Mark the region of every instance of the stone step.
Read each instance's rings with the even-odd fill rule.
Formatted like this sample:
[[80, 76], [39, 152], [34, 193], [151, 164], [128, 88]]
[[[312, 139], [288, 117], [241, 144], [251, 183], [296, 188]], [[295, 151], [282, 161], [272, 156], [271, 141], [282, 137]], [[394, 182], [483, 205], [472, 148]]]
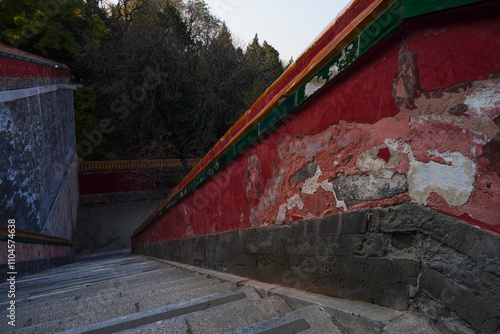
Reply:
[[[234, 288], [232, 283], [206, 279], [196, 281], [189, 283], [171, 287], [162, 291], [155, 291], [154, 294], [142, 293], [139, 290], [136, 294], [104, 300], [97, 298], [90, 300], [86, 300], [75, 305], [74, 301], [69, 300], [66, 304], [60, 304], [56, 307], [51, 308], [50, 312], [44, 310], [43, 314], [35, 314], [28, 312], [18, 311], [19, 319], [26, 319], [22, 325], [38, 326], [39, 325], [43, 328], [48, 328], [62, 320], [65, 325], [70, 323], [76, 326], [81, 326], [96, 322], [112, 319], [121, 316], [135, 313], [150, 309], [177, 303], [196, 298], [200, 296], [204, 296]], [[58, 330], [67, 329], [61, 327], [57, 325]], [[47, 320], [47, 314], [51, 317]]]
[[[29, 276], [22, 279], [25, 295], [16, 299], [16, 333], [51, 333], [65, 331], [76, 333], [107, 333], [113, 331], [125, 333], [183, 333], [200, 334], [223, 333], [265, 333], [269, 334], [290, 333], [372, 333], [395, 334], [400, 333], [431, 334], [439, 332], [425, 320], [411, 314], [374, 305], [318, 295], [276, 285], [253, 281], [241, 277], [166, 261], [156, 261], [143, 257], [123, 255], [110, 258], [94, 258], [92, 262], [75, 263], [51, 272]], [[0, 326], [0, 333], [6, 332], [7, 328]], [[0, 301], [0, 306], [4, 307], [6, 301]]]
[[306, 334], [327, 333], [332, 334], [345, 334], [347, 333], [336, 325], [331, 317], [324, 309], [317, 305], [311, 305], [286, 314], [281, 315], [262, 322], [251, 324], [252, 325], [227, 333], [228, 334], [252, 334], [256, 333], [277, 334], [293, 334], [297, 333]]
[[175, 333], [208, 334], [223, 333], [258, 322], [260, 322], [272, 317], [292, 312], [292, 309], [280, 298], [275, 296], [267, 298], [263, 298], [253, 293], [253, 298], [243, 299], [198, 312], [193, 313], [171, 319], [160, 321], [133, 329], [129, 329], [126, 333], [140, 334], [145, 333]]
[[78, 303], [83, 303], [85, 300], [95, 298], [103, 299], [115, 298], [124, 293], [129, 294], [136, 293], [136, 291], [151, 290], [159, 289], [173, 285], [182, 283], [186, 284], [196, 280], [203, 280], [202, 275], [194, 275], [190, 273], [171, 268], [162, 270], [153, 272], [150, 274], [146, 274], [134, 276], [133, 279], [126, 279], [122, 281], [116, 280], [94, 284], [89, 286], [85, 285], [76, 290], [72, 289], [68, 289], [64, 291], [50, 292], [29, 297], [20, 303], [20, 308], [27, 309], [38, 307], [41, 303], [45, 307], [49, 307], [56, 302], [64, 303], [66, 299]]
[[[261, 298], [257, 293], [253, 293], [254, 298], [250, 298], [238, 301], [191, 315], [186, 318], [191, 334], [210, 334], [223, 333], [230, 331], [256, 323], [261, 322], [273, 317], [293, 311], [280, 297], [276, 296]], [[156, 333], [161, 333], [161, 330]]]
[[[101, 295], [98, 294], [91, 297], [83, 298], [79, 297], [80, 293], [72, 297], [54, 304], [51, 299], [38, 303], [25, 303], [18, 307], [17, 313], [20, 319], [31, 319], [32, 324], [37, 324], [45, 322], [46, 318], [45, 314], [49, 314], [60, 319], [77, 315], [83, 313], [89, 314], [98, 312], [101, 309], [113, 308], [113, 312], [125, 312], [129, 313], [170, 304], [178, 301], [195, 292], [200, 293], [210, 293], [224, 289], [234, 288], [233, 284], [215, 279], [208, 280], [202, 276], [193, 277], [172, 282], [158, 282], [157, 284], [142, 290], [138, 288], [131, 291], [124, 289], [111, 292], [107, 291]], [[39, 307], [43, 307], [44, 313], [32, 313]], [[34, 304], [27, 307], [22, 307], [27, 304]]]
[[165, 321], [182, 317], [199, 312], [206, 312], [211, 309], [243, 300], [255, 300], [260, 298], [257, 294], [254, 289], [246, 287], [228, 290], [207, 296], [190, 300], [180, 303], [124, 316], [109, 320], [71, 329], [63, 332], [67, 334], [74, 333], [109, 333], [123, 331], [129, 332], [132, 329], [156, 323], [160, 321]]
[[[94, 263], [90, 262], [77, 262], [60, 267], [55, 268], [39, 273], [26, 276], [18, 279], [17, 283], [27, 287], [29, 287], [34, 284], [46, 283], [47, 280], [55, 280], [60, 279], [64, 280], [67, 276], [71, 276], [78, 272], [86, 275], [90, 272], [102, 271], [103, 269], [132, 264], [142, 264], [146, 263], [143, 258], [136, 256], [121, 256], [108, 259], [102, 259], [99, 261]], [[8, 287], [8, 283], [2, 283], [0, 286], [0, 292], [4, 290]], [[149, 261], [148, 262], [153, 263], [153, 261]]]
[[[59, 276], [54, 278], [50, 278], [45, 281], [39, 282], [32, 282], [25, 287], [22, 282], [18, 283], [16, 281], [16, 297], [19, 298], [30, 295], [63, 289], [71, 288], [80, 285], [90, 284], [128, 276], [135, 275], [155, 270], [162, 267], [160, 263], [150, 262], [129, 264], [121, 267], [89, 271], [84, 274], [76, 272], [71, 275], [63, 276]], [[5, 289], [5, 291], [0, 292], [0, 301], [4, 302], [4, 300], [8, 298]]]
[[239, 286], [248, 286], [254, 288], [262, 296], [278, 296], [282, 299], [295, 310], [301, 309], [313, 305], [321, 307], [324, 311], [330, 315], [337, 327], [346, 333], [389, 334], [403, 333], [428, 334], [442, 333], [426, 319], [413, 314], [409, 312], [400, 311], [376, 305], [326, 296], [285, 287], [278, 285], [260, 282], [229, 274], [195, 267], [170, 261], [160, 260], [164, 263], [195, 272], [197, 272], [233, 282]]

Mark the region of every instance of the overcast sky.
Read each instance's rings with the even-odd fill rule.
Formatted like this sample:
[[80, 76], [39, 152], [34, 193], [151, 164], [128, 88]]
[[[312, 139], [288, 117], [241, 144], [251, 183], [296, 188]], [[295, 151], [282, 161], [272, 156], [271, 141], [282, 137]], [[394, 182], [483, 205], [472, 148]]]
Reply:
[[225, 21], [233, 35], [233, 39], [243, 47], [247, 45], [258, 32], [259, 42], [266, 41], [279, 51], [281, 59], [287, 62], [293, 55], [294, 61], [304, 51], [323, 30], [351, 0], [227, 0], [205, 0], [213, 14]]

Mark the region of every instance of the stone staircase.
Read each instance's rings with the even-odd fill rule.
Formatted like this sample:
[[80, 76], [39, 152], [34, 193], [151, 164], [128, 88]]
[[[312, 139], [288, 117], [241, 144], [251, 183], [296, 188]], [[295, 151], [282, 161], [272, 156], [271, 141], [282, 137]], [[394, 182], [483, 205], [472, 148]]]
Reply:
[[[20, 278], [16, 283], [16, 327], [7, 326], [4, 315], [5, 325], [0, 326], [0, 333], [117, 333], [190, 333], [194, 334], [227, 333], [243, 334], [252, 333], [389, 333], [432, 333], [437, 331], [422, 319], [409, 314], [380, 307], [322, 296], [249, 280], [239, 277], [184, 265], [127, 254], [122, 252], [83, 259], [71, 264], [45, 272]], [[0, 286], [0, 307], [4, 313], [8, 304], [6, 283]]]

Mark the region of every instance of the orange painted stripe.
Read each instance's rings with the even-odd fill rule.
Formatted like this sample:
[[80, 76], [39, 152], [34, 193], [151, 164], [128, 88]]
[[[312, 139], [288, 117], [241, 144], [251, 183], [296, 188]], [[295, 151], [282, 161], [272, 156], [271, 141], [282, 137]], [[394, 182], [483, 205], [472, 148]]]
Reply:
[[[287, 78], [300, 61], [306, 57], [311, 51], [314, 46], [314, 44], [295, 61], [259, 98], [251, 107], [231, 128], [219, 141], [200, 161], [193, 169], [177, 186], [148, 218], [144, 221], [147, 222], [155, 216], [163, 207], [183, 190], [191, 182], [207, 169], [239, 140], [255, 126], [268, 116], [278, 105], [278, 101], [282, 98], [292, 94], [305, 83], [348, 43], [357, 36], [365, 29], [385, 10], [396, 1], [394, 0], [375, 0], [356, 17], [339, 33], [334, 38], [328, 45], [323, 48], [295, 78], [276, 94], [263, 108], [256, 116], [251, 114], [273, 90]], [[356, 5], [360, 0], [354, 2], [346, 12], [327, 29], [317, 41], [324, 37], [334, 28], [335, 24], [347, 15]], [[244, 123], [246, 123], [243, 127], [236, 131]]]
[[[65, 244], [69, 246], [72, 245], [70, 241], [66, 239], [47, 235], [33, 232], [19, 229], [16, 228], [15, 233], [15, 238], [26, 239], [34, 241], [39, 241], [45, 243], [52, 243]], [[4, 226], [0, 226], [0, 236], [5, 237], [9, 236], [8, 228]]]

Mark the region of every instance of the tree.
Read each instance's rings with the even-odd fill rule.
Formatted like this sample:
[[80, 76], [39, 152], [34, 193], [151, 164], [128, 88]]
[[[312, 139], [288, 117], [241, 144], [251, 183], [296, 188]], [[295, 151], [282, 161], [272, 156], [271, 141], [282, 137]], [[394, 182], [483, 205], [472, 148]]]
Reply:
[[6, 43], [17, 48], [74, 66], [74, 60], [80, 51], [84, 33], [88, 27], [86, 18], [82, 15], [85, 11], [85, 4], [83, 0], [56, 0], [47, 2], [27, 0], [1, 0], [0, 5], [0, 28], [2, 32], [2, 40]]
[[284, 71], [284, 67], [282, 62], [279, 57], [279, 52], [265, 41], [260, 45], [257, 33], [253, 40], [247, 47], [245, 54], [245, 61], [247, 65], [248, 79], [244, 95], [245, 104], [249, 106], [253, 104], [261, 95]]
[[120, 0], [108, 6], [100, 0], [53, 0], [38, 2], [31, 0], [0, 0], [0, 21], [4, 42], [19, 46], [24, 50], [66, 63], [71, 67], [73, 80], [85, 86], [75, 93], [75, 111], [77, 142], [80, 148], [79, 154], [88, 160], [174, 158], [194, 158], [203, 156], [261, 94], [283, 71], [278, 52], [266, 42], [260, 45], [257, 36], [245, 51], [235, 46], [228, 27], [211, 14], [206, 3], [201, 0]]

